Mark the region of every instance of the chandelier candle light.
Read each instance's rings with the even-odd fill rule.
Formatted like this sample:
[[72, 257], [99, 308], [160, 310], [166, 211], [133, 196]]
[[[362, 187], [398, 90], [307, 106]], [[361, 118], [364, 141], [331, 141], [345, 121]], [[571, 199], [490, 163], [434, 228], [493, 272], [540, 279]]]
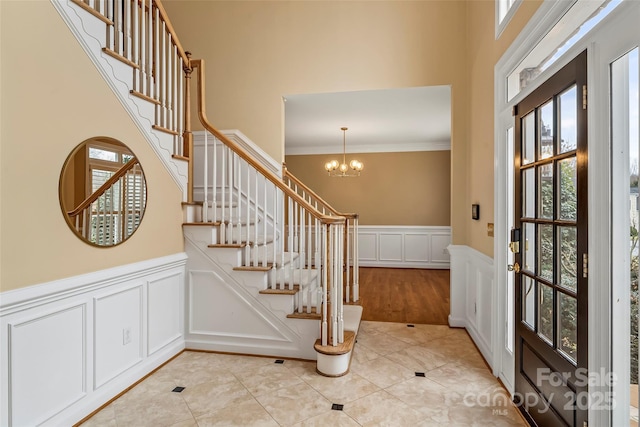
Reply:
[[325, 170], [328, 172], [329, 176], [336, 177], [352, 177], [359, 176], [364, 167], [363, 163], [355, 159], [351, 160], [349, 164], [346, 163], [346, 135], [347, 127], [342, 127], [343, 135], [343, 160], [341, 164], [337, 160], [333, 160], [325, 164]]

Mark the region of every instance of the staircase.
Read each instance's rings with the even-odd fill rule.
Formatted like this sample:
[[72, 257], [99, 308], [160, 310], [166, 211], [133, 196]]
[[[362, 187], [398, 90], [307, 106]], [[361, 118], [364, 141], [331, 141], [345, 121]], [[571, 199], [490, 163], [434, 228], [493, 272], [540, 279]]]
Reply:
[[[330, 377], [347, 373], [362, 311], [358, 304], [358, 281], [357, 214], [339, 213], [290, 173], [264, 154], [261, 149], [237, 131], [221, 132], [209, 124], [204, 103], [204, 60], [192, 58], [182, 47], [159, 0], [51, 0], [54, 5], [183, 191], [183, 225], [187, 263], [185, 338], [187, 348], [193, 349], [317, 360], [317, 372]], [[198, 118], [206, 131], [195, 135], [191, 130], [191, 78], [197, 81]]]

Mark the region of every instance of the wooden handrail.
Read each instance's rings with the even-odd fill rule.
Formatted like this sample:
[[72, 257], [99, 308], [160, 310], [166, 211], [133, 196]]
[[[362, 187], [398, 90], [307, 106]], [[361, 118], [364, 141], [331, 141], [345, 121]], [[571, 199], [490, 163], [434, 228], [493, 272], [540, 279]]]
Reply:
[[221, 141], [240, 157], [288, 196], [311, 213], [313, 217], [319, 220], [324, 224], [336, 224], [344, 222], [345, 217], [341, 216], [330, 216], [319, 213], [316, 208], [295, 192], [277, 175], [257, 161], [241, 146], [227, 137], [209, 123], [206, 113], [206, 108], [204, 100], [205, 91], [204, 72], [204, 60], [200, 59], [190, 59], [192, 69], [197, 69], [198, 82], [197, 83], [197, 102], [200, 121], [204, 128]]
[[334, 208], [327, 202], [318, 195], [305, 184], [300, 180], [296, 177], [287, 169], [286, 164], [283, 164], [283, 172], [285, 176], [296, 183], [300, 187], [302, 187], [305, 192], [309, 193], [312, 197], [316, 199], [334, 214], [338, 216], [342, 216], [349, 219], [353, 219], [358, 218], [359, 215], [356, 213], [342, 213], [338, 211]]
[[98, 199], [109, 188], [137, 164], [139, 164], [138, 159], [134, 157], [116, 171], [112, 176], [95, 191], [82, 202], [73, 210], [66, 213], [71, 217], [75, 217], [76, 216], [92, 203]]

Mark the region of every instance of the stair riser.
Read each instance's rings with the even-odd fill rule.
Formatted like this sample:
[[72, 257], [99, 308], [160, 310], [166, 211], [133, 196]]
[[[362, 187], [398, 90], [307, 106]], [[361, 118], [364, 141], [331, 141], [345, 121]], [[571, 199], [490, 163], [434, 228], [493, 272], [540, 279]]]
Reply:
[[[218, 208], [214, 210], [211, 206], [207, 211], [206, 220], [211, 222], [215, 219], [219, 221], [223, 219], [228, 221], [230, 218], [236, 220], [238, 217], [238, 213], [236, 207], [228, 208]], [[183, 209], [183, 222], [203, 222], [205, 217], [203, 214], [202, 202], [195, 202], [197, 204], [185, 205]], [[253, 213], [250, 217], [250, 221], [254, 220]], [[246, 217], [242, 216], [243, 222], [246, 221]]]
[[264, 290], [268, 288], [268, 272], [252, 271], [245, 271], [231, 270], [233, 275], [237, 282], [238, 282], [244, 286], [256, 289], [257, 291]]
[[[261, 226], [257, 227], [253, 225], [246, 226], [242, 224], [238, 225], [237, 221], [229, 224], [221, 224], [219, 227], [221, 239], [227, 239], [235, 243], [244, 242], [257, 242], [261, 243], [265, 241], [264, 231]], [[273, 241], [273, 231], [269, 229], [266, 238], [267, 242]], [[256, 236], [256, 228], [257, 230], [257, 239]]]
[[295, 284], [300, 285], [303, 287], [309, 286], [314, 287], [318, 287], [320, 284], [320, 279], [318, 275], [311, 277], [304, 275], [303, 276], [302, 284], [300, 278], [300, 273], [294, 269], [289, 268], [286, 265], [285, 267], [272, 272], [270, 273], [269, 282], [272, 285], [282, 285], [288, 289], [288, 284]]
[[210, 244], [218, 239], [218, 227], [213, 225], [209, 226], [195, 225], [187, 225], [182, 227], [184, 232], [192, 240], [199, 243], [203, 247]]
[[293, 313], [296, 309], [296, 302], [297, 298], [293, 295], [278, 295], [260, 294], [259, 299], [263, 304], [270, 308], [271, 311], [279, 312], [285, 316], [288, 314]]

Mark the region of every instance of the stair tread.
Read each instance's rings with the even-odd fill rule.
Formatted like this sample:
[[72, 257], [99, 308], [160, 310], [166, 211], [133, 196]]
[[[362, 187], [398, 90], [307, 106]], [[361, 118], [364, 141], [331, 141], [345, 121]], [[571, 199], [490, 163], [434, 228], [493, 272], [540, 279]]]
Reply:
[[319, 353], [327, 355], [340, 355], [345, 354], [351, 351], [355, 344], [356, 332], [344, 330], [344, 342], [335, 346], [329, 345], [323, 346], [321, 343], [321, 339], [316, 340], [314, 345], [314, 349]]
[[235, 271], [253, 271], [266, 272], [271, 270], [273, 268], [270, 266], [239, 266], [232, 269]]
[[294, 295], [298, 292], [300, 288], [299, 285], [294, 285], [293, 289], [279, 288], [272, 288], [264, 289], [259, 291], [260, 294], [264, 294], [285, 295]]
[[241, 249], [245, 247], [247, 245], [243, 243], [238, 243], [240, 244], [209, 244], [208, 247], [211, 248], [232, 248]]
[[316, 307], [311, 307], [311, 312], [307, 314], [306, 310], [307, 306], [303, 306], [302, 309], [304, 311], [300, 312], [296, 311], [296, 312], [289, 314], [285, 317], [290, 318], [306, 319], [313, 320], [320, 320], [322, 316], [321, 317], [321, 313], [317, 313], [316, 311]]
[[183, 226], [218, 226], [221, 224], [218, 222], [187, 222], [183, 223]]

